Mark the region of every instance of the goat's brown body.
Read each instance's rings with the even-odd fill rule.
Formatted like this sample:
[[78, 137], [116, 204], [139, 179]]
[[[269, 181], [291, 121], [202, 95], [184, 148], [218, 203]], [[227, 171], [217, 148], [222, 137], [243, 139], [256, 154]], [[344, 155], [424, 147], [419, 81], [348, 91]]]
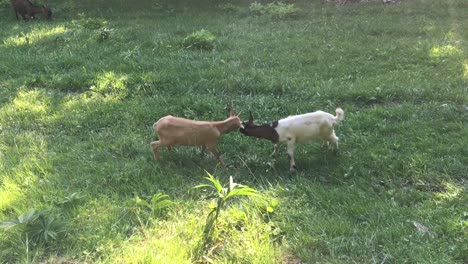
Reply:
[[279, 136], [276, 130], [274, 129], [277, 127], [278, 123], [277, 121], [274, 122], [269, 124], [265, 124], [256, 126], [250, 126], [248, 132], [244, 129], [243, 128], [239, 131], [243, 134], [248, 136], [253, 137], [270, 140], [271, 142], [276, 144], [279, 140]]
[[153, 127], [158, 136], [161, 140], [161, 144], [168, 146], [176, 145], [193, 146], [200, 146], [210, 144], [219, 137], [221, 133], [212, 123], [204, 121], [195, 121], [177, 117], [167, 116], [160, 119]]
[[153, 130], [159, 136], [159, 141], [155, 141], [151, 143], [154, 158], [158, 160], [160, 159], [158, 149], [161, 146], [165, 146], [170, 149], [174, 146], [201, 146], [203, 152], [205, 148], [212, 152], [219, 161], [223, 163], [219, 153], [216, 148], [218, 140], [222, 135], [238, 129], [240, 126], [240, 119], [232, 113], [230, 117], [223, 121], [212, 122], [210, 121], [196, 121], [169, 115], [158, 120], [153, 126]]
[[52, 15], [51, 11], [48, 7], [44, 6], [36, 6], [31, 2], [28, 0], [10, 0], [13, 9], [15, 13], [16, 18], [19, 19], [18, 14], [20, 14], [23, 19], [26, 20], [32, 19], [37, 14], [42, 13], [47, 19], [51, 19], [51, 15]]

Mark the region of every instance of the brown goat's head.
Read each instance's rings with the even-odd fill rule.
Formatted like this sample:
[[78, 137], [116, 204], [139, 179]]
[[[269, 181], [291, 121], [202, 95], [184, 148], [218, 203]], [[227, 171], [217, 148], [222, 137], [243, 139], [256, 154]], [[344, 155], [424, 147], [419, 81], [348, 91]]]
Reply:
[[243, 121], [239, 130], [244, 135], [253, 137], [266, 139], [270, 140], [274, 143], [277, 143], [279, 138], [278, 134], [275, 128], [276, 128], [278, 124], [278, 120], [268, 124], [258, 125], [254, 124], [253, 116], [251, 112], [249, 112], [249, 120], [247, 121]]
[[228, 118], [227, 120], [226, 118], [226, 124], [225, 133], [227, 133], [238, 130], [241, 126], [241, 122], [239, 116], [241, 114], [236, 115], [233, 108], [231, 106], [230, 110], [230, 114]]
[[50, 8], [44, 5], [42, 5], [42, 11], [47, 20], [51, 20], [52, 18], [52, 12]]

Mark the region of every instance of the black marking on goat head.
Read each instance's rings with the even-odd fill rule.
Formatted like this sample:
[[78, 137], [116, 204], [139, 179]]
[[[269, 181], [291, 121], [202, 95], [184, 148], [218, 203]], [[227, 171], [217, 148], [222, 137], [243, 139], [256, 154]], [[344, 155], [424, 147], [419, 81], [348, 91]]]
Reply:
[[251, 111], [249, 111], [249, 117], [248, 124], [253, 125], [253, 116]]
[[274, 143], [277, 143], [279, 139], [279, 136], [275, 128], [277, 127], [279, 121], [275, 121], [271, 123], [267, 124], [259, 125], [255, 125], [253, 122], [253, 117], [251, 111], [249, 115], [249, 119], [247, 122], [243, 121], [241, 127], [239, 130], [241, 133], [247, 136], [265, 139], [270, 140]]

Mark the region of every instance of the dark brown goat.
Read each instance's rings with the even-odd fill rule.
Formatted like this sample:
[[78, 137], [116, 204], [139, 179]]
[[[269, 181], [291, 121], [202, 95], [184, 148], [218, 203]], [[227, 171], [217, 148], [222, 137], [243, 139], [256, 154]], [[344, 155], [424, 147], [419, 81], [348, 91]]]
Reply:
[[259, 138], [267, 139], [272, 141], [272, 143], [277, 144], [279, 140], [279, 136], [276, 130], [275, 129], [278, 125], [278, 121], [275, 121], [271, 123], [267, 124], [259, 125], [255, 125], [253, 122], [253, 116], [251, 112], [249, 114], [249, 118], [248, 122], [243, 122], [239, 131], [243, 134], [249, 136]]
[[16, 18], [19, 19], [18, 14], [20, 14], [24, 20], [29, 20], [36, 17], [35, 16], [35, 15], [41, 13], [49, 20], [52, 18], [52, 11], [46, 6], [45, 5], [39, 6], [34, 5], [33, 3], [28, 0], [10, 0], [13, 9], [15, 13]]

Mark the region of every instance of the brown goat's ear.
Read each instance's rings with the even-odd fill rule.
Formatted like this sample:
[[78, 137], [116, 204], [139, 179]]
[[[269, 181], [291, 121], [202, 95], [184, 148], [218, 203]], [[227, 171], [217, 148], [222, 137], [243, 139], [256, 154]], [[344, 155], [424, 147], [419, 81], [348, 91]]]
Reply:
[[232, 100], [231, 103], [229, 107], [230, 113], [230, 117], [236, 116], [235, 115], [235, 111]]
[[251, 111], [249, 111], [249, 118], [248, 122], [249, 124], [253, 124], [253, 116]]

